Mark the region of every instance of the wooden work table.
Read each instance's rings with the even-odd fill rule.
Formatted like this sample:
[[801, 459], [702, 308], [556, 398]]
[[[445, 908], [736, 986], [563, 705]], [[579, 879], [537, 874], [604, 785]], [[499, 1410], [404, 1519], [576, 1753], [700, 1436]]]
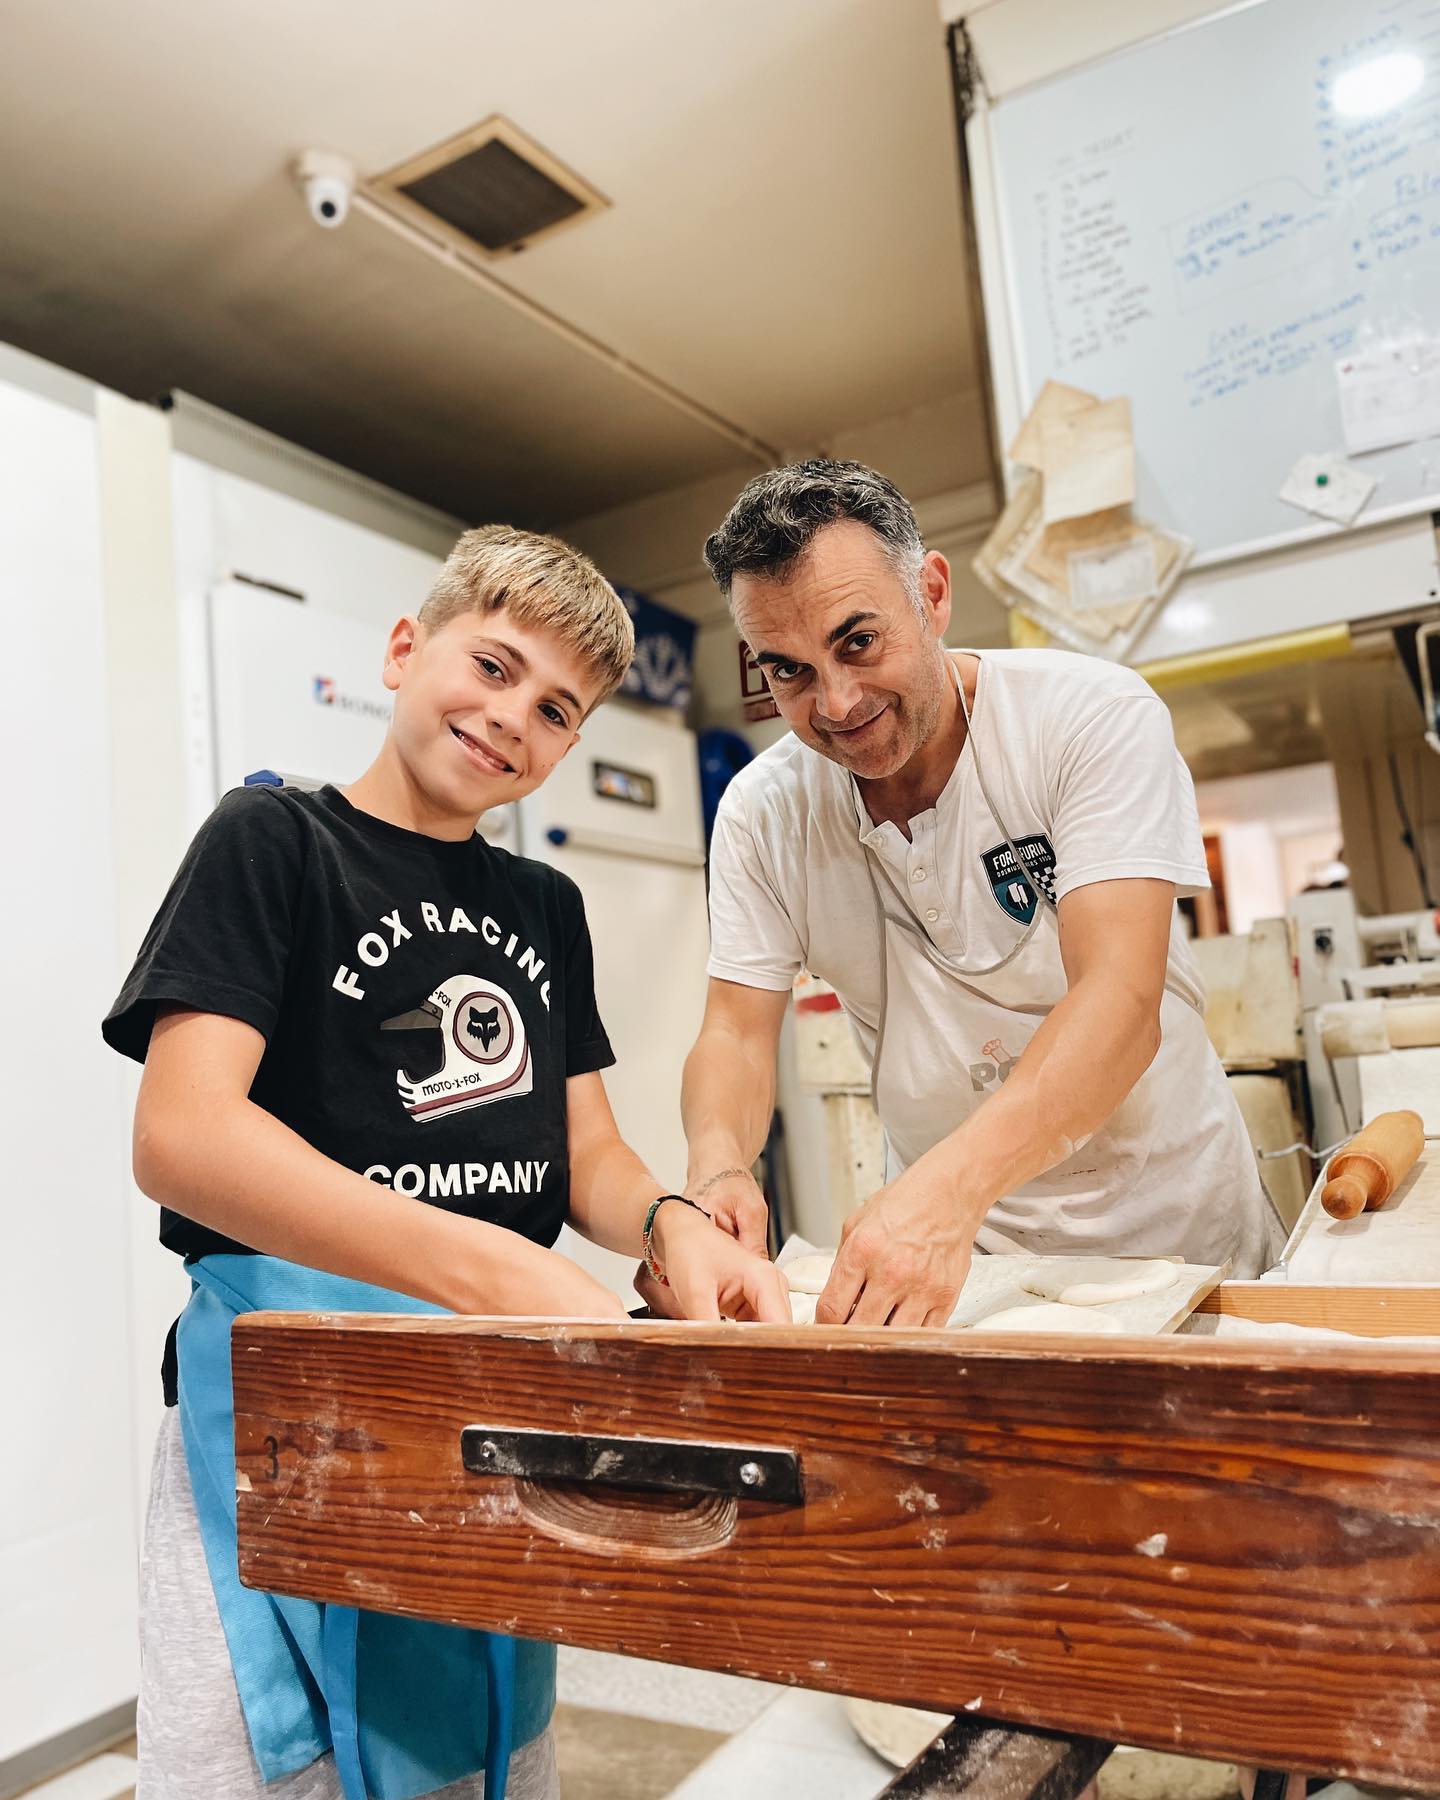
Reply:
[[[1424, 1789], [1440, 1785], [1440, 1371], [1432, 1348], [1381, 1343], [1221, 1342], [1198, 1337], [1039, 1339], [907, 1331], [268, 1314], [242, 1317], [233, 1329], [240, 1570], [251, 1586], [1068, 1733]], [[1273, 1304], [1250, 1284], [1226, 1284], [1208, 1304], [1223, 1312]], [[1440, 1290], [1425, 1289], [1399, 1328], [1440, 1330]]]

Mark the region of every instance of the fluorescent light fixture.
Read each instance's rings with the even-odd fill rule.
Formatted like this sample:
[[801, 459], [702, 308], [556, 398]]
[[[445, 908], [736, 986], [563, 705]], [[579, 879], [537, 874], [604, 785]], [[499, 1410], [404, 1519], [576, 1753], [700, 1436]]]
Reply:
[[1368, 117], [1389, 111], [1404, 103], [1422, 84], [1425, 74], [1423, 61], [1411, 51], [1387, 54], [1367, 61], [1344, 72], [1334, 82], [1332, 97], [1336, 111], [1350, 117]]

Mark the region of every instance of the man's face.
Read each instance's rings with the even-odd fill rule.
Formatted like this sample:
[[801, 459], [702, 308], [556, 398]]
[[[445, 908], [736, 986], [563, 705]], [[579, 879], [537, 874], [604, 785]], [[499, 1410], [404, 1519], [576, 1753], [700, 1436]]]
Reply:
[[896, 774], [937, 730], [950, 677], [941, 642], [950, 611], [948, 567], [940, 555], [929, 552], [920, 571], [921, 605], [918, 609], [875, 532], [848, 519], [823, 527], [783, 581], [737, 573], [730, 593], [737, 627], [763, 669], [781, 716], [803, 742], [864, 780], [881, 780]]
[[533, 792], [577, 740], [580, 722], [598, 697], [597, 679], [551, 633], [515, 623], [503, 609], [494, 613], [466, 612], [433, 631], [404, 619], [393, 630], [383, 676], [396, 696], [393, 734], [406, 770], [439, 809], [467, 818]]

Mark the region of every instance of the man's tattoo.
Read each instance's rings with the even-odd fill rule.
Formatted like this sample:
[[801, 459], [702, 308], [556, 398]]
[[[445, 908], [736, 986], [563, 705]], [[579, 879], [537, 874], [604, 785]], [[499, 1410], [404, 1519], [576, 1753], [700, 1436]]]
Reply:
[[695, 1192], [694, 1198], [699, 1199], [704, 1197], [712, 1187], [724, 1180], [738, 1176], [747, 1176], [752, 1173], [749, 1169], [734, 1167], [719, 1171], [709, 1176]]

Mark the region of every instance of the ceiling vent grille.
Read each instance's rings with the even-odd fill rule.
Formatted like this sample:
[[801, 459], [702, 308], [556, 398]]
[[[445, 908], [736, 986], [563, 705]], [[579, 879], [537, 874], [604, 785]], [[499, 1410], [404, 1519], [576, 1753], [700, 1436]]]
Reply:
[[433, 231], [437, 226], [473, 254], [477, 250], [489, 258], [516, 253], [541, 238], [610, 205], [604, 197], [507, 120], [497, 115], [374, 179], [369, 185], [390, 204]]

